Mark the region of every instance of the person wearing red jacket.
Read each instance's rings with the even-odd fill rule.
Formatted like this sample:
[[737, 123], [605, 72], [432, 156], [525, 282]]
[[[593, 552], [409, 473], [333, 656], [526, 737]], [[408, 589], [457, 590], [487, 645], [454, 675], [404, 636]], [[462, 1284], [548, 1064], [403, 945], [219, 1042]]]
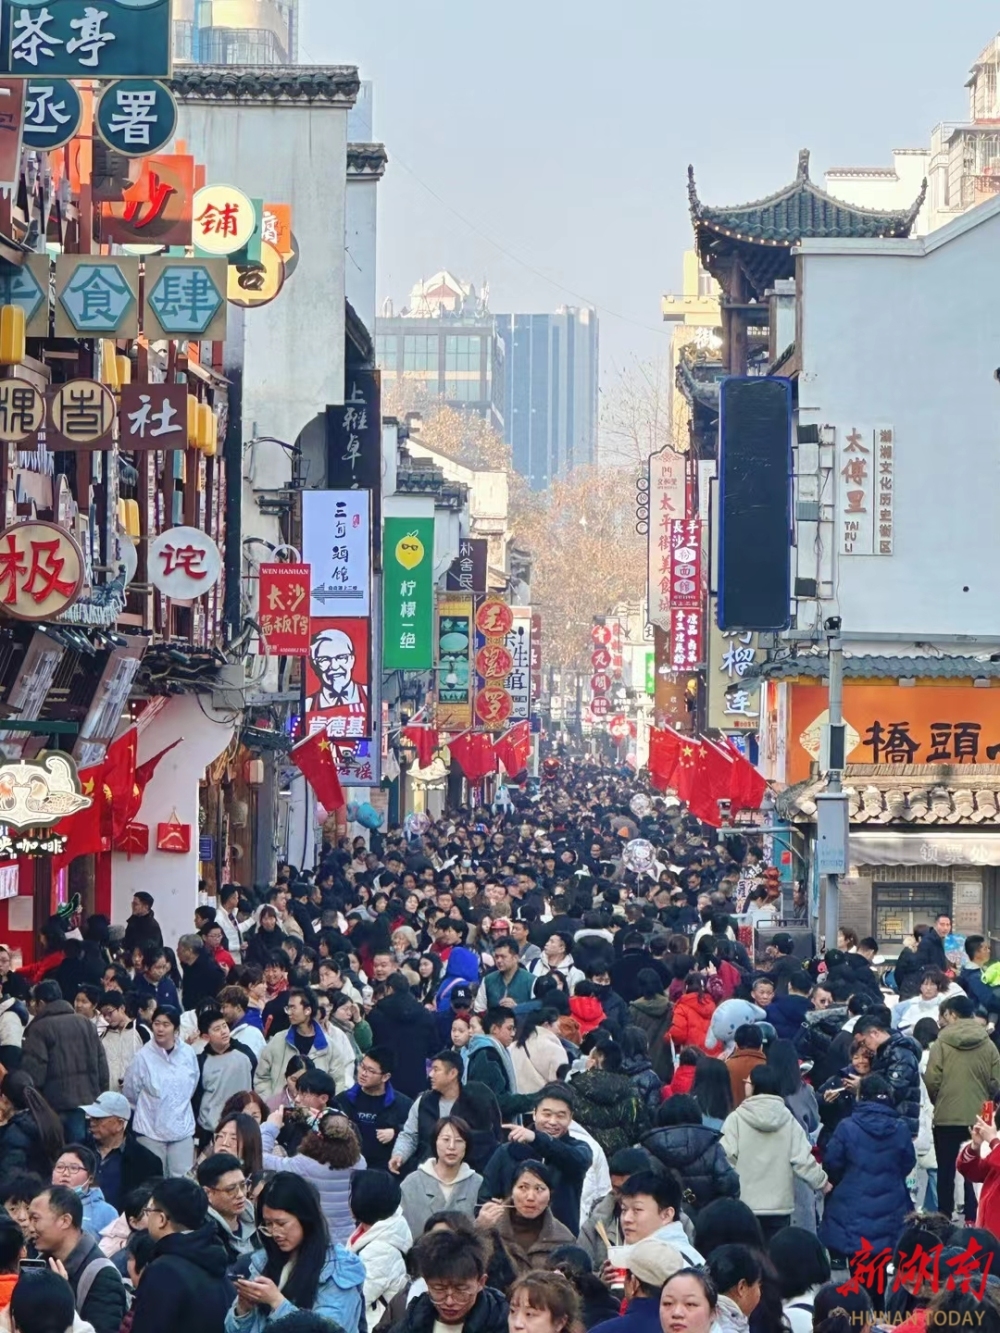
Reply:
[[[957, 1169], [966, 1180], [983, 1185], [978, 1202], [976, 1226], [985, 1228], [995, 1235], [1000, 1235], [1000, 1132], [993, 1123], [978, 1115], [971, 1131], [971, 1141], [963, 1146], [957, 1159]], [[983, 1156], [981, 1150], [984, 1144], [989, 1144], [989, 1151]]]
[[701, 1054], [697, 1048], [689, 1047], [679, 1051], [676, 1067], [671, 1081], [663, 1087], [661, 1094], [661, 1100], [665, 1100], [673, 1095], [690, 1093], [693, 1086], [698, 1060]]
[[691, 974], [685, 984], [685, 992], [676, 1003], [669, 1035], [676, 1049], [686, 1046], [695, 1046], [705, 1054], [709, 1053], [705, 1044], [716, 1004], [706, 992], [702, 976]]

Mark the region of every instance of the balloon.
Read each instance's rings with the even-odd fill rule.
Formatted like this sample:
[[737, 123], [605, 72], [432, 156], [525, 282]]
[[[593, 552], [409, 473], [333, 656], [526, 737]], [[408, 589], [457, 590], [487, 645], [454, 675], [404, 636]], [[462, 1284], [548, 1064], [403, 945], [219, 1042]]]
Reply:
[[623, 860], [626, 868], [637, 874], [652, 874], [652, 869], [655, 859], [655, 850], [652, 843], [642, 838], [635, 838], [626, 844], [623, 855]]
[[418, 838], [424, 834], [431, 825], [431, 821], [428, 815], [422, 812], [411, 812], [404, 821], [404, 830], [408, 839]]
[[356, 809], [355, 820], [368, 830], [378, 829], [383, 823], [383, 815], [372, 807], [368, 802], [359, 804]]
[[652, 806], [652, 801], [648, 795], [640, 792], [635, 794], [631, 799], [629, 807], [632, 813], [636, 818], [641, 819], [650, 813]]

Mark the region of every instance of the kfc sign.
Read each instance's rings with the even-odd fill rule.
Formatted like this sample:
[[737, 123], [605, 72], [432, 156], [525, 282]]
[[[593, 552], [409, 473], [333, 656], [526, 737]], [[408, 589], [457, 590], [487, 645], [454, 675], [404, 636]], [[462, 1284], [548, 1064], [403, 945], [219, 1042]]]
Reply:
[[217, 545], [210, 537], [199, 529], [191, 527], [174, 527], [161, 534], [150, 544], [148, 557], [149, 581], [161, 592], [175, 600], [192, 600], [207, 592], [219, 581], [222, 571], [221, 556]]

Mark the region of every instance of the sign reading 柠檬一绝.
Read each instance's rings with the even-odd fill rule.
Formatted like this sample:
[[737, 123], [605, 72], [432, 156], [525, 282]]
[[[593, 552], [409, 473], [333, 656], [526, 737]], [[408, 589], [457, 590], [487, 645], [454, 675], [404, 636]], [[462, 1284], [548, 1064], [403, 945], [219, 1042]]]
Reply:
[[433, 577], [434, 519], [421, 517], [391, 517], [384, 520], [384, 634], [383, 663], [385, 670], [428, 670], [432, 665], [433, 614], [434, 610]]
[[38, 76], [70, 78], [166, 78], [172, 73], [172, 0], [82, 0], [3, 0], [2, 72], [27, 78]]

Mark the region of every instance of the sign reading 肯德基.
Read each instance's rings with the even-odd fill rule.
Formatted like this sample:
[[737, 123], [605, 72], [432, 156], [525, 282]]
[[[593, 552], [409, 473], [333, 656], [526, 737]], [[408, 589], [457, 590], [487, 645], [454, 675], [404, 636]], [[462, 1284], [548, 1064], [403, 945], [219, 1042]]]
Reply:
[[384, 624], [383, 665], [386, 670], [426, 670], [432, 666], [434, 596], [433, 579], [434, 519], [421, 517], [391, 517], [384, 520]]
[[38, 76], [72, 78], [169, 78], [172, 68], [172, 0], [103, 0], [99, 5], [92, 0], [3, 0], [2, 72], [27, 78]]

